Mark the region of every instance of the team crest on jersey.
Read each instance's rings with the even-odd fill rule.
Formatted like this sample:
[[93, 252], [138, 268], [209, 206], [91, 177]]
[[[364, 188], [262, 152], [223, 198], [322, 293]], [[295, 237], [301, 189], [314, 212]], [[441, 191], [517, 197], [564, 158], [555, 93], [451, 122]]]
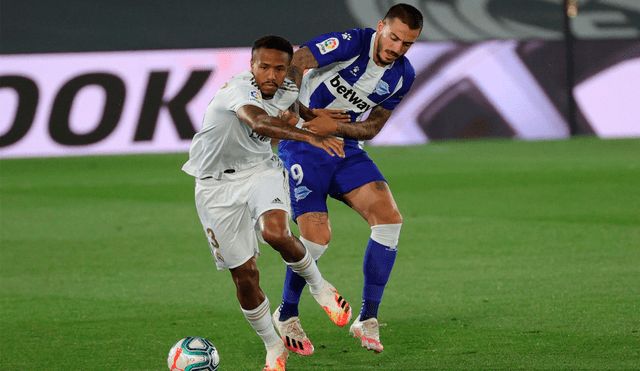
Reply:
[[339, 41], [337, 38], [333, 37], [316, 44], [321, 54], [326, 54], [336, 49], [339, 45]]
[[305, 186], [301, 186], [294, 189], [296, 200], [297, 201], [299, 201], [307, 197], [312, 191], [306, 187]]
[[223, 262], [225, 261], [223, 257], [220, 253], [219, 251], [216, 251], [214, 256], [216, 259], [217, 260]]
[[254, 90], [253, 90], [249, 93], [250, 95], [250, 99], [259, 100], [261, 100], [261, 95], [258, 91]]
[[384, 95], [389, 94], [390, 90], [389, 89], [389, 84], [386, 82], [382, 80], [380, 80], [377, 85], [374, 91], [376, 94], [380, 95]]

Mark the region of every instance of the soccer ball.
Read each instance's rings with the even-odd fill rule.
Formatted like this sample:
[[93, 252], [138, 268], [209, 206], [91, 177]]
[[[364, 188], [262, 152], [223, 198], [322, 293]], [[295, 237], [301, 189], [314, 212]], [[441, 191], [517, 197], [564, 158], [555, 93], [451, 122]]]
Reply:
[[171, 349], [168, 356], [168, 366], [171, 371], [213, 371], [217, 370], [220, 362], [218, 351], [210, 341], [201, 337], [188, 337], [178, 341]]

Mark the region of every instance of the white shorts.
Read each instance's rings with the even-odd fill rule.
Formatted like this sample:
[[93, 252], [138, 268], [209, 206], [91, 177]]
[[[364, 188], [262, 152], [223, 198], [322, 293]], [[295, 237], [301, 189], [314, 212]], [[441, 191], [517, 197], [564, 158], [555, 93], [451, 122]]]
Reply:
[[260, 255], [256, 235], [263, 242], [257, 223], [259, 217], [266, 211], [280, 209], [291, 215], [289, 194], [288, 175], [279, 158], [275, 158], [251, 170], [252, 174], [248, 176], [242, 173], [226, 174], [220, 180], [212, 179], [196, 179], [195, 194], [196, 208], [208, 240], [210, 249], [213, 256], [218, 270], [230, 269], [238, 267], [246, 262], [252, 257]]

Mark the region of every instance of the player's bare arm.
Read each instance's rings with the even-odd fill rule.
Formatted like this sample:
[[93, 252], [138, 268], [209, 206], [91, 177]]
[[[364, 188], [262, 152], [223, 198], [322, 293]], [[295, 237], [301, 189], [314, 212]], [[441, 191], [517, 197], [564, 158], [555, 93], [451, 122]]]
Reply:
[[[287, 109], [283, 111], [278, 111], [278, 117], [288, 124], [294, 126], [298, 123], [300, 117], [298, 113], [298, 102], [296, 101]], [[271, 146], [277, 146], [279, 143], [279, 139], [275, 139], [271, 138]]]
[[302, 47], [294, 52], [291, 64], [287, 76], [290, 80], [294, 81], [297, 86], [300, 87], [303, 75], [305, 70], [312, 68], [317, 68], [319, 65], [317, 61], [311, 52], [307, 47]]
[[338, 121], [346, 122], [350, 122], [350, 115], [343, 110], [329, 109], [310, 109], [302, 104], [298, 104], [299, 111], [299, 115], [306, 121], [310, 121], [318, 116], [323, 115], [328, 116], [332, 119]]
[[371, 140], [379, 133], [393, 112], [394, 111], [385, 109], [380, 106], [376, 106], [371, 111], [367, 119], [360, 122], [351, 122], [347, 123], [343, 122], [338, 122], [337, 128], [335, 135], [345, 138], [348, 138], [360, 140]]
[[271, 116], [261, 108], [251, 105], [245, 105], [238, 110], [238, 117], [249, 126], [257, 134], [276, 139], [283, 139], [307, 142], [314, 146], [322, 149], [332, 156], [337, 155], [344, 158], [344, 144], [340, 139], [329, 137], [324, 137], [308, 131], [297, 128], [285, 122], [280, 118]]
[[300, 118], [300, 116], [298, 113], [298, 103], [296, 100], [287, 110], [281, 111], [279, 112], [278, 117], [282, 119], [282, 120], [290, 125], [291, 125], [295, 126], [298, 122]]
[[334, 135], [346, 138], [360, 140], [369, 140], [375, 137], [381, 130], [393, 112], [392, 110], [387, 110], [379, 106], [375, 106], [372, 110], [369, 116], [366, 120], [359, 122], [344, 122], [347, 120], [322, 120], [310, 121], [303, 124], [303, 127], [319, 135]]

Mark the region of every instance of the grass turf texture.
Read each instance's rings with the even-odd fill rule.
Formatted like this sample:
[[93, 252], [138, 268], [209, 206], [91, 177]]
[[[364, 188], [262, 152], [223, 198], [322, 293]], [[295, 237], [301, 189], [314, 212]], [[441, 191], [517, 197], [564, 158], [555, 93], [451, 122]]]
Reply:
[[[525, 142], [507, 141], [442, 142], [408, 148], [368, 148], [369, 153], [387, 177], [404, 218], [398, 258], [380, 310], [381, 338], [386, 350], [378, 356], [361, 348], [345, 328], [334, 327], [306, 290], [301, 305], [302, 324], [317, 349], [313, 357], [290, 356], [288, 370], [500, 370], [630, 370], [640, 368], [640, 140], [604, 140], [584, 138], [562, 141]], [[204, 336], [219, 348], [222, 370], [260, 370], [264, 364], [265, 347], [241, 314], [229, 273], [216, 271], [194, 208], [192, 179], [179, 170], [187, 154], [0, 160], [1, 230], [1, 345], [0, 370], [165, 370], [168, 349], [183, 336]], [[334, 238], [319, 267], [358, 311], [362, 284], [362, 258], [370, 229], [358, 215], [339, 202], [329, 201]], [[263, 245], [260, 260], [261, 284], [274, 310], [279, 302], [285, 267], [276, 252]]]

